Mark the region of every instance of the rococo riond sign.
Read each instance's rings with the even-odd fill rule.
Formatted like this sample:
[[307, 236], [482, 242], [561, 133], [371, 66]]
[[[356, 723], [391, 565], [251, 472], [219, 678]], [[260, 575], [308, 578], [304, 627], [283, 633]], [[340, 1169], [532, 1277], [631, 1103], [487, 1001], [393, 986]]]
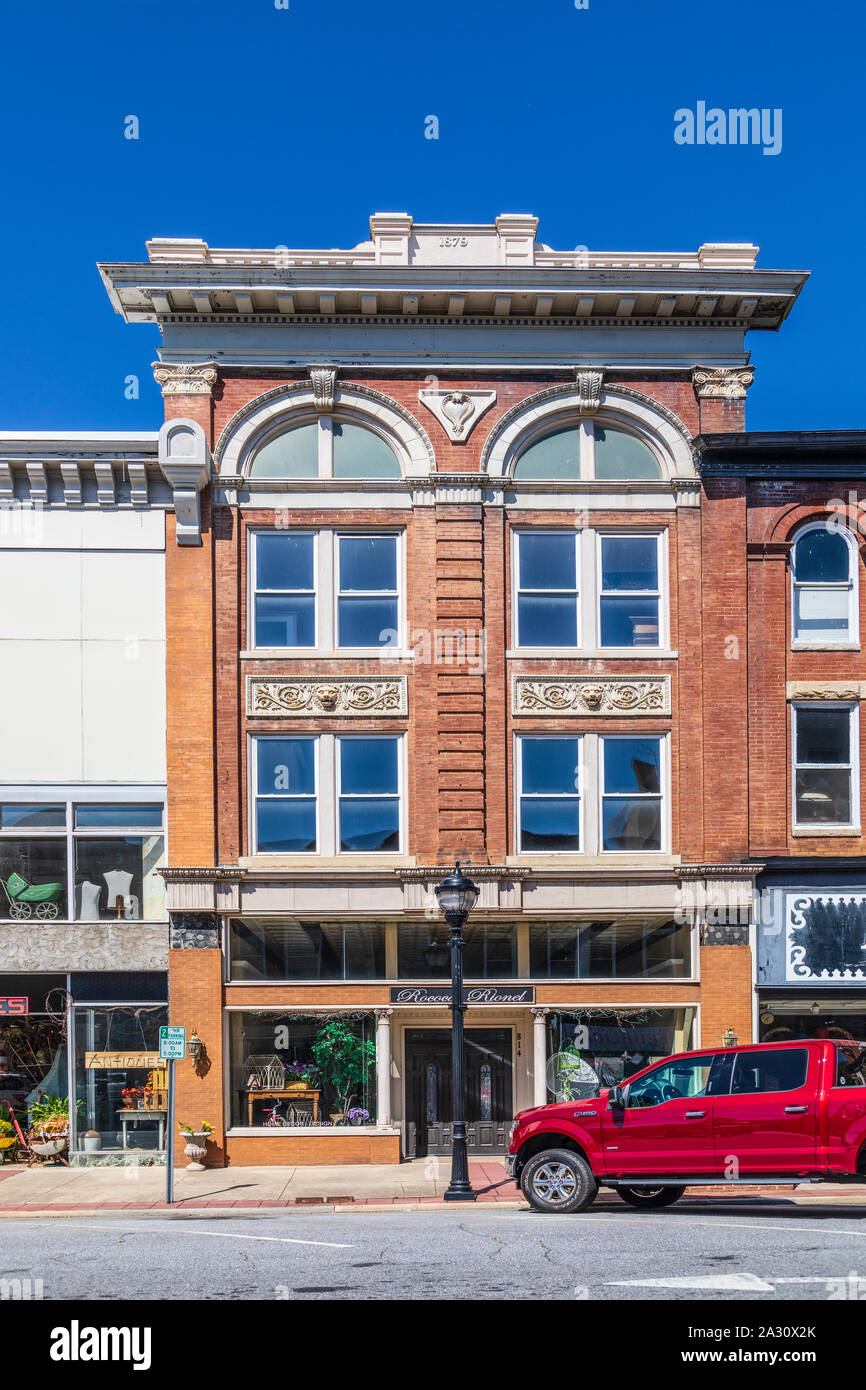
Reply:
[[[529, 1004], [534, 1002], [534, 986], [516, 986], [512, 987], [463, 987], [463, 1003], [467, 1005], [502, 1004]], [[422, 1004], [450, 1005], [452, 996], [450, 985], [438, 987], [412, 986], [393, 986], [390, 990], [390, 1003], [395, 1004], [413, 1005]]]

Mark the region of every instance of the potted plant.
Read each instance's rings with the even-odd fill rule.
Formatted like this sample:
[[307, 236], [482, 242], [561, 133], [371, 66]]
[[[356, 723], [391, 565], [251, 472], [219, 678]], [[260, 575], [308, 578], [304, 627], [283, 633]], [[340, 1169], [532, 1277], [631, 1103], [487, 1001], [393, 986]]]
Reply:
[[17, 1135], [13, 1124], [7, 1120], [0, 1119], [0, 1164], [9, 1161], [13, 1161], [16, 1155], [18, 1143]]
[[336, 1106], [330, 1117], [334, 1125], [343, 1122], [356, 1090], [364, 1084], [375, 1063], [375, 1043], [361, 1038], [348, 1019], [337, 1017], [327, 1021], [315, 1037], [311, 1049], [314, 1062], [324, 1084], [330, 1085], [336, 1096]]
[[309, 1090], [307, 1089], [318, 1090], [321, 1084], [321, 1079], [317, 1068], [313, 1063], [295, 1062], [286, 1067], [286, 1089], [290, 1091]]
[[137, 1108], [139, 1099], [142, 1093], [140, 1088], [136, 1087], [130, 1087], [122, 1090], [121, 1094], [124, 1108], [129, 1110]]
[[[30, 1121], [32, 1132], [30, 1144], [32, 1149], [43, 1158], [61, 1153], [68, 1147], [70, 1126], [69, 1105], [69, 1097], [45, 1095], [35, 1101], [30, 1108]], [[79, 1100], [75, 1103], [77, 1108], [82, 1108], [83, 1102]]]
[[347, 1113], [348, 1122], [353, 1125], [361, 1125], [367, 1123], [369, 1119], [369, 1113], [365, 1108], [358, 1107], [349, 1109]]
[[206, 1145], [214, 1132], [214, 1127], [207, 1122], [202, 1122], [197, 1130], [188, 1125], [180, 1122], [179, 1127], [186, 1140], [184, 1152], [192, 1161], [186, 1166], [188, 1171], [203, 1171], [206, 1166], [203, 1160], [206, 1154]]

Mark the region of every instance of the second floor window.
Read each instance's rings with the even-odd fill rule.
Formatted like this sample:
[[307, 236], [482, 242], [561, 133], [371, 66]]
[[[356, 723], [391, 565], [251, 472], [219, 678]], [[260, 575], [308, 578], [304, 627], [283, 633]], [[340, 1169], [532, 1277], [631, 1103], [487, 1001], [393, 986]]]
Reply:
[[659, 603], [660, 597], [659, 574], [659, 537], [655, 535], [632, 535], [600, 535], [599, 590], [599, 647], [659, 646]]
[[336, 735], [260, 736], [252, 739], [253, 853], [261, 854], [399, 853], [402, 845], [403, 799], [403, 738], [399, 735], [334, 736]]
[[328, 531], [274, 531], [253, 533], [251, 545], [252, 593], [252, 643], [253, 647], [325, 651], [333, 649], [376, 649], [397, 644], [399, 627], [401, 545], [397, 533], [359, 534]]
[[801, 829], [814, 827], [816, 833], [820, 833], [822, 827], [857, 827], [859, 823], [859, 781], [857, 751], [858, 710], [855, 705], [815, 703], [792, 705], [793, 778], [794, 826]]

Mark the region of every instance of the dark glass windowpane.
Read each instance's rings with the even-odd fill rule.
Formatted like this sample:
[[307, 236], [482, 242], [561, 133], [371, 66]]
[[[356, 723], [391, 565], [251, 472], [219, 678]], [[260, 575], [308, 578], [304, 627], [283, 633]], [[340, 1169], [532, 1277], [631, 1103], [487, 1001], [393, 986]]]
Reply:
[[521, 801], [521, 849], [525, 851], [578, 852], [580, 847], [579, 824], [579, 800], [568, 798], [523, 797]]
[[525, 737], [520, 740], [522, 763], [522, 790], [524, 794], [537, 793], [575, 795], [578, 789], [579, 769], [579, 740], [575, 738], [539, 738]]
[[385, 978], [385, 928], [380, 925], [296, 922], [238, 919], [231, 924], [231, 979], [240, 981], [253, 980], [362, 979]]
[[118, 827], [161, 827], [163, 822], [163, 806], [159, 803], [149, 804], [83, 804], [75, 807], [75, 824], [77, 828]]
[[577, 645], [577, 604], [574, 596], [553, 594], [521, 594], [518, 599], [518, 644], [523, 647], [571, 647]]
[[622, 738], [604, 738], [603, 743], [604, 773], [604, 790], [608, 793], [657, 793], [660, 789], [660, 739]]
[[580, 440], [578, 427], [569, 426], [550, 433], [530, 445], [517, 460], [513, 476], [517, 478], [575, 479], [580, 477]]
[[256, 536], [256, 588], [260, 590], [310, 590], [314, 588], [314, 537], [312, 533], [275, 533]]
[[161, 835], [90, 838], [76, 837], [74, 843], [75, 867], [75, 919], [80, 920], [117, 920], [121, 921], [164, 920], [166, 916], [164, 886], [158, 870], [163, 861], [164, 840]]
[[316, 851], [316, 809], [314, 800], [264, 799], [257, 802], [257, 848], [260, 853], [299, 853]]
[[796, 803], [797, 823], [802, 823], [851, 824], [851, 778], [848, 770], [824, 768], [798, 769], [796, 775]]
[[393, 478], [401, 476], [400, 466], [394, 452], [382, 438], [371, 430], [352, 424], [333, 422], [334, 445], [333, 476], [342, 478], [377, 477]]
[[797, 709], [796, 718], [797, 742], [797, 763], [839, 764], [850, 762], [850, 717], [848, 709], [807, 709], [802, 707]]
[[289, 429], [263, 445], [254, 456], [250, 470], [250, 477], [316, 477], [318, 473], [318, 421]]
[[11, 838], [0, 838], [0, 917], [25, 919], [48, 920], [67, 917], [67, 863], [65, 838]]
[[849, 548], [843, 536], [834, 531], [821, 529], [810, 531], [800, 538], [795, 545], [792, 565], [795, 581], [803, 583], [826, 582], [846, 582], [849, 578]]
[[256, 645], [260, 647], [313, 647], [315, 643], [315, 599], [313, 595], [266, 595], [258, 594], [255, 600]]
[[[490, 926], [470, 922], [463, 927], [463, 963], [465, 979], [480, 979], [513, 978], [516, 974], [516, 927], [512, 924]], [[450, 979], [450, 954], [448, 929], [444, 922], [434, 921], [425, 925], [401, 924], [398, 931], [398, 978], [403, 979]]]
[[315, 740], [311, 738], [296, 739], [262, 738], [257, 741], [257, 790], [259, 794], [288, 795], [312, 795], [315, 791]]
[[397, 638], [398, 605], [396, 599], [351, 597], [340, 597], [338, 605], [339, 633], [339, 645], [343, 647], [368, 647], [393, 646]]
[[661, 847], [661, 802], [654, 798], [644, 798], [604, 797], [603, 802], [603, 850], [608, 851], [658, 851]]
[[5, 829], [19, 827], [64, 828], [66, 823], [66, 809], [64, 805], [17, 804], [6, 803], [0, 809], [0, 827]]
[[602, 590], [655, 590], [658, 586], [658, 544], [656, 536], [607, 536], [602, 538]]
[[395, 798], [340, 798], [340, 849], [347, 852], [395, 852], [399, 851], [399, 801]]
[[339, 540], [340, 592], [396, 591], [397, 585], [396, 565], [397, 547], [395, 536], [341, 536]]
[[661, 477], [661, 470], [658, 461], [648, 446], [636, 438], [622, 431], [602, 427], [596, 424], [594, 428], [595, 442], [595, 478], [600, 479], [656, 479]]
[[519, 535], [519, 588], [524, 589], [576, 589], [576, 536], [572, 534], [546, 533], [531, 534], [524, 532]]
[[396, 794], [398, 790], [398, 739], [341, 737], [339, 741], [340, 759], [340, 791], [343, 796], [358, 795]]
[[601, 622], [600, 643], [601, 647], [612, 647], [659, 646], [658, 598], [626, 597], [602, 597], [600, 604], [600, 618]]

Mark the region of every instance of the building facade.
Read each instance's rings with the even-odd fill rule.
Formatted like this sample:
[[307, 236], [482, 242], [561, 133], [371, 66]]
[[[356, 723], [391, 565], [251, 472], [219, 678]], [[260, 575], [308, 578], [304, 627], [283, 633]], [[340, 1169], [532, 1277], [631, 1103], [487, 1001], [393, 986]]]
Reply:
[[175, 507], [166, 539], [168, 867], [171, 1018], [199, 1032], [204, 1058], [182, 1071], [180, 1107], [215, 1124], [214, 1162], [383, 1162], [448, 1151], [450, 1070], [444, 932], [432, 890], [456, 857], [468, 865], [482, 892], [466, 931], [468, 1114], [473, 1148], [497, 1151], [514, 1110], [556, 1094], [559, 1068], [576, 1047], [602, 1079], [620, 1078], [653, 1057], [751, 1028], [750, 907], [755, 876], [740, 805], [705, 786], [705, 771], [730, 755], [715, 684], [736, 591], [702, 570], [702, 493], [693, 444], [699, 434], [742, 431], [750, 368], [745, 332], [781, 326], [804, 276], [757, 269], [755, 247], [705, 245], [689, 256], [558, 253], [537, 240], [535, 218], [505, 215], [489, 226], [429, 226], [392, 214], [372, 218], [370, 240], [347, 252], [216, 250], [198, 241], [152, 241], [147, 263], [101, 267], [113, 304], [130, 321], [157, 322], [163, 339], [156, 374], [166, 401], [163, 454], [173, 460]]
[[[836, 1011], [858, 999], [851, 903], [866, 881], [847, 856], [861, 853], [859, 822], [827, 819], [859, 804], [859, 545], [843, 539], [850, 568], [819, 553], [833, 509], [821, 438], [748, 435], [744, 407], [754, 373], [745, 334], [779, 330], [807, 277], [758, 267], [755, 246], [708, 244], [689, 254], [557, 252], [538, 240], [535, 218], [505, 214], [489, 225], [419, 225], [403, 214], [375, 214], [367, 241], [348, 251], [214, 249], [199, 240], [153, 240], [146, 262], [100, 267], [115, 311], [157, 329], [165, 421], [159, 433], [131, 441], [1, 439], [11, 511], [41, 509], [84, 576], [89, 563], [68, 538], [115, 527], [104, 643], [147, 632], [156, 692], [125, 663], [81, 684], [84, 730], [63, 731], [61, 753], [12, 741], [2, 794], [4, 877], [66, 884], [56, 919], [0, 922], [9, 999], [61, 988], [70, 1020], [64, 1072], [82, 1104], [75, 1147], [159, 1152], [165, 1138], [154, 1098], [154, 1028], [169, 1015], [200, 1038], [201, 1056], [178, 1067], [178, 1117], [215, 1126], [209, 1163], [384, 1163], [450, 1151], [450, 1076], [447, 933], [433, 891], [458, 858], [481, 889], [465, 932], [467, 1109], [472, 1150], [499, 1153], [515, 1110], [559, 1096], [567, 1070], [609, 1083], [674, 1050], [808, 1026], [829, 992]], [[66, 680], [86, 665], [88, 587], [58, 615], [52, 582], [39, 578], [21, 618], [5, 616], [4, 645], [43, 622], [46, 637], [81, 651]], [[8, 728], [44, 729], [47, 714], [24, 679], [10, 682]], [[122, 1093], [152, 1085], [144, 1119], [118, 1116]], [[131, 860], [108, 864], [117, 846], [86, 848], [89, 815]], [[761, 923], [776, 908], [792, 920], [779, 938]], [[856, 486], [858, 440], [849, 437], [845, 476]], [[826, 767], [799, 755], [813, 752], [835, 739]], [[11, 848], [26, 828], [38, 850]], [[53, 676], [52, 648], [35, 653]]]

